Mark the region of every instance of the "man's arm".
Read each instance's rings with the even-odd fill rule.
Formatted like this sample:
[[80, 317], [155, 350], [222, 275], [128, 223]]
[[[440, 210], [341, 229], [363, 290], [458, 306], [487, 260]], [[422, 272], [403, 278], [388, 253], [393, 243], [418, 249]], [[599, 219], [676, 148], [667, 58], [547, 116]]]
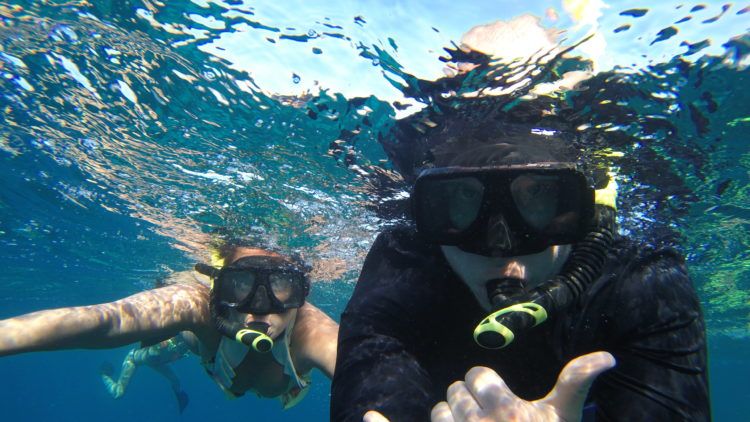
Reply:
[[354, 292], [341, 319], [336, 367], [332, 385], [331, 418], [335, 421], [361, 421], [366, 411], [375, 410], [394, 420], [428, 420], [431, 408], [438, 400], [430, 377], [418, 357], [419, 353], [427, 353], [434, 327], [429, 327], [429, 322], [440, 306], [424, 277], [433, 282], [430, 273], [438, 267], [422, 254], [418, 245], [413, 245], [400, 233], [387, 232], [380, 235], [370, 250]]
[[673, 252], [667, 250], [643, 255], [629, 266], [629, 271], [617, 282], [612, 313], [613, 326], [611, 331], [615, 337], [609, 340], [607, 346], [618, 362], [617, 366], [603, 375], [595, 382], [592, 392], [597, 409], [597, 420], [710, 420], [710, 413], [705, 328], [698, 301], [682, 259]]
[[169, 338], [184, 330], [199, 330], [209, 324], [208, 301], [208, 290], [205, 286], [180, 284], [143, 292], [111, 303], [40, 311], [0, 321], [0, 356], [36, 351], [82, 348], [106, 348], [117, 347], [145, 339], [157, 337]]

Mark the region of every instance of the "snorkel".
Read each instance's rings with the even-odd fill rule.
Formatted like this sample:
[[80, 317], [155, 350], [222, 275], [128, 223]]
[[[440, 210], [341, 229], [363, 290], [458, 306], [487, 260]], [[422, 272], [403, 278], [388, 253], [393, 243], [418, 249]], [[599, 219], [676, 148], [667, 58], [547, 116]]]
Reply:
[[273, 348], [274, 342], [267, 334], [269, 324], [262, 322], [254, 322], [247, 325], [231, 321], [227, 317], [227, 312], [221, 304], [221, 301], [214, 286], [215, 281], [221, 271], [216, 268], [206, 264], [199, 263], [195, 265], [195, 270], [200, 273], [209, 276], [212, 281], [209, 306], [211, 320], [216, 328], [221, 334], [247, 346], [259, 353], [267, 353]]
[[591, 228], [584, 238], [574, 245], [573, 249], [560, 274], [526, 293], [519, 280], [502, 279], [487, 288], [491, 305], [498, 310], [485, 317], [476, 327], [473, 334], [475, 342], [484, 348], [493, 349], [504, 348], [513, 342], [515, 336], [540, 324], [572, 305], [591, 284], [601, 275], [606, 259], [606, 255], [614, 241], [615, 225], [617, 185], [611, 176], [608, 185], [603, 189], [595, 190], [594, 216], [590, 224]]

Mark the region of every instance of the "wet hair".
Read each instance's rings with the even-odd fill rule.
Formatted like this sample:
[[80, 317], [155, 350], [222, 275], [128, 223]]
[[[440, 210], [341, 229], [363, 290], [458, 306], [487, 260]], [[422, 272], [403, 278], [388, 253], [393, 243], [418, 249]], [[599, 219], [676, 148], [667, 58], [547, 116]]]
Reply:
[[259, 249], [264, 251], [271, 252], [280, 256], [290, 263], [307, 273], [313, 268], [306, 262], [300, 254], [294, 251], [285, 251], [278, 247], [272, 246], [263, 240], [259, 234], [253, 234], [245, 236], [232, 235], [225, 230], [216, 229], [215, 232], [216, 236], [210, 246], [211, 251], [214, 259], [221, 261], [221, 266], [231, 264], [225, 261], [235, 254], [238, 249], [245, 248]]
[[[252, 244], [243, 244], [227, 243], [219, 246], [215, 249], [217, 257], [223, 261], [223, 265], [228, 265], [231, 263], [226, 260], [231, 257], [240, 249], [245, 248], [258, 249], [278, 255], [284, 260], [303, 271], [306, 273], [311, 270], [311, 266], [305, 262], [301, 255], [295, 252], [288, 253], [280, 251], [275, 248], [271, 248]], [[278, 261], [272, 258], [258, 256], [254, 258], [254, 261], [261, 266], [268, 267], [270, 263], [277, 263]]]
[[479, 167], [494, 165], [526, 164], [544, 162], [565, 162], [580, 163], [583, 155], [574, 135], [552, 129], [547, 133], [543, 133], [532, 125], [520, 123], [514, 124], [498, 121], [454, 118], [443, 121], [438, 125], [425, 131], [419, 136], [413, 136], [411, 145], [421, 151], [413, 151], [413, 176], [416, 177], [422, 169], [432, 167], [465, 166]]
[[432, 160], [431, 166], [438, 167], [460, 166], [467, 167], [481, 167], [497, 165], [524, 164], [547, 162], [577, 162], [580, 154], [573, 145], [572, 141], [557, 134], [539, 134], [532, 131], [533, 127], [503, 125], [493, 122], [457, 121], [447, 125], [442, 129], [428, 135], [433, 146], [431, 150]]
[[586, 175], [592, 185], [599, 189], [605, 187], [609, 180], [606, 168], [590, 161], [591, 158], [573, 138], [557, 133], [550, 135], [533, 133], [527, 126], [524, 132], [515, 125], [511, 130], [491, 124], [480, 124], [474, 127], [459, 124], [440, 132], [436, 137], [438, 139], [431, 151], [430, 161], [424, 163], [422, 168], [437, 167], [486, 167], [502, 165], [517, 165], [550, 162], [551, 163], [572, 163]]
[[564, 144], [561, 140], [533, 135], [527, 137], [505, 138], [492, 141], [488, 143], [477, 143], [453, 154], [447, 153], [435, 158], [436, 167], [458, 166], [467, 167], [481, 167], [501, 165], [512, 165], [548, 162], [575, 162], [576, 158], [570, 147]]

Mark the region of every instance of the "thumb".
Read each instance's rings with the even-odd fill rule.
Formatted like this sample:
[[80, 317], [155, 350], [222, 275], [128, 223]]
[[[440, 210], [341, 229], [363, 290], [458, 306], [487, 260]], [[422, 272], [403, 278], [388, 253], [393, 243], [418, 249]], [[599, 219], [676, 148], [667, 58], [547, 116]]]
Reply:
[[389, 422], [389, 419], [388, 419], [380, 413], [376, 411], [372, 410], [369, 411], [364, 414], [363, 418], [363, 422]]
[[580, 420], [584, 403], [591, 385], [598, 375], [615, 366], [615, 359], [609, 352], [595, 352], [573, 359], [563, 368], [553, 390], [541, 401], [555, 408], [558, 416], [563, 420]]

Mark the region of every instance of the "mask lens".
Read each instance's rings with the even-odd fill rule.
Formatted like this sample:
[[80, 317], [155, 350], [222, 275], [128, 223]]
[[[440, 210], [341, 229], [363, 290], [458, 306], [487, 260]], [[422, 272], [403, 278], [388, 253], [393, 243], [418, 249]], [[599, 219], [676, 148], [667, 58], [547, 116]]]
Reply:
[[558, 197], [560, 193], [559, 177], [551, 175], [524, 174], [515, 178], [512, 182], [510, 188], [513, 199], [520, 214], [527, 224], [536, 230], [541, 231], [547, 227], [559, 213], [559, 204]]
[[524, 174], [515, 178], [511, 184], [510, 190], [516, 207], [526, 224], [538, 234], [546, 237], [551, 243], [570, 243], [576, 241], [580, 234], [585, 215], [586, 189], [580, 178], [572, 174], [545, 175], [535, 174]]
[[293, 273], [283, 272], [285, 273], [273, 273], [269, 275], [269, 282], [273, 295], [281, 302], [287, 304], [291, 304], [297, 297], [296, 291], [300, 289], [297, 289], [298, 281]]
[[230, 303], [238, 303], [244, 300], [251, 292], [256, 282], [256, 276], [253, 272], [247, 271], [231, 271], [223, 274], [221, 281], [221, 287], [222, 299]]
[[420, 215], [428, 229], [436, 234], [441, 233], [450, 235], [459, 233], [469, 228], [476, 219], [480, 211], [484, 194], [484, 186], [479, 180], [473, 177], [460, 177], [451, 179], [433, 180], [426, 183], [422, 195], [424, 199], [421, 204]]

